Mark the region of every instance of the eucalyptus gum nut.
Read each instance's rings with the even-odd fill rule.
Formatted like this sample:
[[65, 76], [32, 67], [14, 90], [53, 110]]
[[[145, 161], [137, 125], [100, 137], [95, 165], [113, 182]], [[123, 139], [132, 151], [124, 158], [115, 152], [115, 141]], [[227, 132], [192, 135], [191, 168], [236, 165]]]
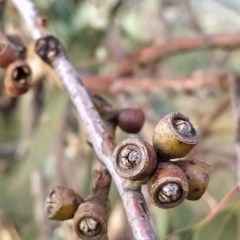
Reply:
[[73, 189], [61, 186], [57, 186], [52, 189], [51, 190], [48, 195], [45, 204], [45, 211], [46, 215], [49, 219], [56, 220], [67, 220], [73, 218], [76, 211], [78, 207], [83, 201], [83, 200]]
[[136, 181], [140, 181], [145, 180], [150, 177], [150, 176], [155, 169], [157, 164], [157, 160], [155, 151], [153, 147], [148, 143], [139, 139], [135, 138], [128, 138], [118, 144], [114, 150], [112, 160], [115, 171], [122, 177], [129, 180]]
[[153, 146], [157, 151], [158, 161], [167, 161], [170, 159], [179, 158], [183, 157], [191, 151], [194, 146], [198, 143], [199, 139], [199, 134], [198, 132], [189, 119], [189, 118], [178, 112], [174, 112], [167, 115], [160, 120], [156, 127], [154, 131], [153, 138]]
[[31, 86], [32, 76], [32, 72], [28, 64], [23, 60], [16, 60], [16, 61], [9, 65], [6, 71], [6, 73], [3, 82], [4, 89], [7, 95], [14, 97], [16, 97], [27, 92]]
[[96, 202], [86, 201], [80, 205], [75, 213], [74, 217], [73, 222], [74, 229], [78, 237], [82, 239], [87, 239], [96, 240], [101, 239], [101, 237], [107, 234], [107, 233], [108, 211], [107, 211], [106, 207]]
[[0, 68], [7, 68], [10, 64], [14, 62], [16, 58], [16, 55], [14, 50], [10, 45], [7, 39], [2, 39], [0, 33], [0, 64]]
[[61, 44], [57, 38], [53, 36], [49, 35], [42, 37], [35, 41], [35, 50], [36, 52], [42, 60], [51, 65], [56, 58], [59, 54], [59, 53], [63, 51], [63, 48]]
[[185, 197], [189, 200], [196, 200], [200, 199], [206, 190], [207, 187], [210, 179], [210, 166], [207, 164], [201, 161], [194, 159], [190, 160], [184, 159], [186, 160], [177, 160], [173, 161], [173, 163], [181, 168], [184, 172], [188, 180], [189, 187], [189, 191], [187, 197]]
[[124, 131], [130, 133], [138, 133], [141, 129], [143, 125], [145, 120], [145, 116], [142, 110], [137, 108], [136, 109], [132, 108], [127, 108], [129, 109], [121, 109], [118, 114], [117, 121], [118, 119], [118, 126]]
[[188, 193], [188, 182], [186, 177], [184, 173], [181, 168], [177, 166], [170, 162], [160, 162], [157, 170], [151, 177], [148, 181], [147, 186], [150, 199], [152, 203], [156, 206], [160, 208], [165, 208], [163, 209], [172, 208], [177, 206], [184, 201]]

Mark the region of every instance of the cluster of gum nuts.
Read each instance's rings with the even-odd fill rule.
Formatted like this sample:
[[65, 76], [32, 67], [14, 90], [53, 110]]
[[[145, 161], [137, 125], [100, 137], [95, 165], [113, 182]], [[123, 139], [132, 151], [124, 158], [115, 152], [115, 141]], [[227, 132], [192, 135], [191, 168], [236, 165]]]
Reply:
[[152, 145], [144, 141], [137, 138], [129, 138], [119, 143], [115, 148], [112, 159], [115, 171], [122, 177], [129, 181], [129, 187], [133, 189], [138, 188], [143, 184], [147, 184], [148, 192], [152, 203], [156, 206], [162, 208], [172, 208], [182, 203], [184, 199], [193, 200], [197, 200], [201, 198], [207, 187], [210, 177], [210, 170], [209, 165], [196, 159], [180, 159], [187, 155], [199, 141], [199, 133], [189, 119], [189, 118], [178, 112], [174, 112], [167, 115], [160, 120], [154, 131]]
[[97, 199], [84, 199], [76, 192], [72, 189], [67, 187], [61, 186], [56, 186], [52, 188], [47, 197], [45, 204], [45, 213], [47, 217], [52, 220], [63, 221], [73, 219], [72, 224], [73, 229], [79, 238], [84, 240], [88, 240], [106, 239], [107, 233], [107, 226], [109, 210], [109, 206], [103, 203]]
[[[118, 174], [129, 182], [129, 188], [135, 189], [139, 188], [142, 184], [147, 184], [149, 196], [153, 204], [161, 208], [170, 208], [179, 205], [184, 199], [193, 200], [198, 200], [206, 190], [210, 176], [209, 166], [204, 162], [194, 159], [190, 160], [184, 159], [180, 159], [190, 152], [193, 147], [198, 143], [199, 137], [199, 133], [187, 117], [180, 113], [175, 112], [167, 115], [159, 121], [154, 131], [153, 138], [153, 147], [148, 143], [137, 138], [129, 138], [119, 143], [116, 147], [113, 153], [112, 160], [114, 168]], [[107, 239], [107, 226], [109, 206], [107, 202], [101, 203], [100, 199], [88, 198], [84, 199], [71, 188], [56, 186], [49, 192], [45, 205], [45, 212], [49, 219], [64, 221], [63, 220], [73, 219], [73, 227], [77, 235], [82, 239], [96, 240], [99, 239]], [[142, 127], [144, 120], [144, 114], [139, 110], [128, 109], [118, 113], [118, 124], [121, 129], [130, 133], [137, 133]]]

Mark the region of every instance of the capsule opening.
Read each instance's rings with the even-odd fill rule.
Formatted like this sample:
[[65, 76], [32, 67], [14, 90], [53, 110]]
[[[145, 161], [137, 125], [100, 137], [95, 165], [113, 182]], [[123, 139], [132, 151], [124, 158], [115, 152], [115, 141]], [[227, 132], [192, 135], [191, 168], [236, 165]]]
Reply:
[[18, 66], [20, 67], [16, 67], [16, 70], [15, 68], [12, 74], [13, 78], [14, 81], [23, 85], [27, 83], [29, 78], [30, 73], [30, 69], [26, 66]]
[[173, 113], [169, 116], [168, 120], [170, 127], [174, 133], [177, 138], [181, 141], [190, 144], [194, 144], [198, 143], [199, 133], [196, 129], [192, 123], [189, 119], [189, 118], [180, 113]]

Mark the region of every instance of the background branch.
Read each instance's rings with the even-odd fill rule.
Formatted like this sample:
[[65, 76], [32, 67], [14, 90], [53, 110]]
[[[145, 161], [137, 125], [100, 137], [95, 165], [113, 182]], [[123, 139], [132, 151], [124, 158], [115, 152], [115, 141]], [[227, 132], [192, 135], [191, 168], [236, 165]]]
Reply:
[[[214, 64], [218, 70], [221, 70], [224, 64], [227, 60], [230, 53], [226, 53], [222, 59], [215, 59], [214, 54], [208, 50], [217, 48], [228, 50], [230, 51], [240, 47], [240, 33], [228, 34], [223, 34], [209, 35], [200, 32], [197, 36], [190, 38], [178, 38], [159, 44], [152, 44], [137, 51], [116, 65], [111, 73], [100, 76], [84, 76], [83, 81], [86, 87], [95, 91], [108, 91], [109, 87], [110, 86], [110, 91], [114, 94], [118, 91], [125, 91], [129, 88], [138, 88], [142, 91], [148, 91], [154, 86], [146, 81], [137, 82], [139, 81], [136, 79], [127, 79], [128, 82], [124, 80], [124, 85], [121, 79], [125, 76], [133, 73], [136, 67], [143, 65], [150, 64], [156, 61], [174, 54], [202, 49], [207, 50], [209, 59], [214, 62]], [[182, 88], [188, 90], [192, 90], [196, 84], [196, 88], [203, 85], [211, 85], [210, 80], [214, 87], [219, 84], [215, 85], [214, 81], [222, 81], [223, 78], [226, 78], [225, 74], [217, 74], [210, 76], [205, 76], [193, 78], [193, 80], [196, 80], [195, 84], [190, 82], [190, 81], [190, 77], [186, 78], [189, 82], [184, 84], [168, 82], [169, 79], [163, 79], [164, 83], [159, 79], [154, 83], [156, 87], [167, 88], [174, 88], [174, 85], [177, 84], [176, 89]], [[175, 80], [184, 80], [183, 78]], [[101, 81], [101, 85], [97, 83]], [[113, 82], [113, 86], [109, 85]]]
[[218, 48], [232, 50], [240, 47], [240, 34], [238, 33], [236, 34], [227, 34], [205, 35], [201, 34], [197, 36], [190, 38], [178, 38], [174, 39], [162, 44], [153, 44], [138, 51], [130, 56], [118, 65], [114, 71], [108, 77], [109, 81], [113, 80], [118, 77], [122, 76], [127, 75], [133, 72], [134, 68], [139, 65], [148, 64], [165, 57], [169, 56], [173, 54], [201, 49], [205, 49], [212, 48], [210, 49]]
[[149, 78], [121, 78], [113, 82], [110, 87], [110, 91], [113, 95], [119, 92], [123, 92], [131, 90], [136, 90], [144, 92], [158, 89], [181, 91], [194, 91], [204, 87], [215, 88], [225, 88], [227, 85], [227, 76], [223, 74], [217, 75], [211, 75], [191, 77], [173, 78], [157, 78], [153, 79]]

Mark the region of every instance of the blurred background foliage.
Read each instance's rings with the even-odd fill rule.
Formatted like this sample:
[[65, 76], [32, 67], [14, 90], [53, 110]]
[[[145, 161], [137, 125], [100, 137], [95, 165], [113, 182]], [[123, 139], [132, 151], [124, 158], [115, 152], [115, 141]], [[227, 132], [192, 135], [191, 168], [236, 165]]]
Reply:
[[[43, 213], [43, 205], [45, 197], [52, 185], [65, 185], [73, 188], [86, 197], [90, 192], [92, 170], [98, 166], [95, 154], [87, 143], [88, 139], [84, 126], [76, 114], [63, 90], [55, 83], [56, 79], [50, 69], [34, 56], [32, 44], [25, 24], [10, 1], [8, 1], [1, 19], [6, 33], [20, 34], [28, 47], [28, 60], [33, 69], [35, 76], [33, 89], [19, 99], [4, 101], [4, 94], [1, 89], [0, 105], [0, 239], [26, 240], [41, 239], [68, 240], [76, 238], [71, 230], [71, 221], [59, 223], [46, 220]], [[114, 71], [115, 67], [130, 54], [142, 48], [155, 43], [165, 43], [173, 39], [191, 37], [201, 34], [225, 34], [238, 33], [240, 29], [240, 1], [205, 0], [201, 1], [193, 0], [91, 0], [35, 0], [42, 14], [47, 17], [49, 31], [60, 39], [64, 45], [69, 58], [79, 71], [82, 76], [107, 74]], [[231, 188], [235, 186], [237, 180], [236, 157], [234, 150], [235, 128], [229, 98], [228, 88], [202, 87], [187, 91], [183, 89], [162, 89], [154, 86], [154, 82], [150, 82], [151, 89], [147, 91], [139, 91], [137, 85], [134, 90], [125, 91], [113, 94], [109, 91], [99, 92], [117, 108], [132, 107], [141, 107], [146, 115], [146, 122], [138, 137], [150, 142], [154, 128], [160, 118], [169, 112], [178, 111], [188, 115], [203, 133], [199, 144], [189, 157], [199, 158], [211, 166], [211, 178], [207, 192], [201, 200], [194, 202], [186, 201], [178, 207], [168, 210], [158, 209], [149, 204], [157, 234], [162, 239], [192, 239], [196, 240], [209, 239], [240, 239], [240, 211], [239, 194], [232, 198], [225, 208], [209, 223], [202, 225], [195, 225], [208, 215]], [[162, 78], [190, 77], [224, 73], [239, 72], [240, 50], [211, 49], [207, 48], [187, 52], [177, 53], [154, 62], [135, 68], [132, 77]], [[112, 211], [109, 223], [109, 239], [133, 239], [115, 186], [112, 184], [110, 196]], [[117, 129], [117, 143], [129, 136]], [[3, 77], [5, 71], [1, 70], [0, 76]], [[97, 79], [97, 84], [101, 85], [101, 79]]]

